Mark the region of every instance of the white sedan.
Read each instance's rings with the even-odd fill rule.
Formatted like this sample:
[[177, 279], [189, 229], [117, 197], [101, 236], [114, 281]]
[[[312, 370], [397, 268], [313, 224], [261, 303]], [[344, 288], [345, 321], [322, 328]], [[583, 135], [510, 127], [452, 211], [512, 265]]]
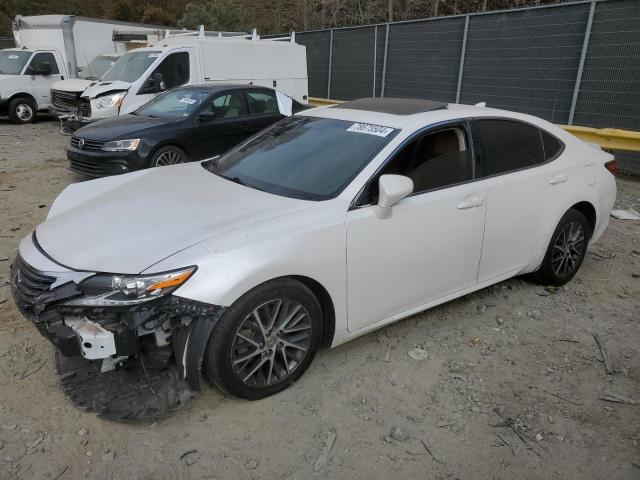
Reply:
[[[193, 164], [159, 168], [72, 185], [56, 199], [45, 222], [23, 240], [12, 269], [12, 287], [17, 306], [63, 354], [75, 358], [72, 370], [87, 363], [108, 379], [122, 371], [174, 371], [192, 392], [200, 389], [200, 370], [223, 391], [252, 400], [279, 392], [303, 375], [321, 344], [335, 346], [393, 322], [516, 275], [532, 274], [544, 284], [563, 285], [578, 272], [589, 244], [604, 233], [616, 194], [614, 157], [539, 118], [513, 112], [419, 100], [375, 98], [305, 111], [279, 122], [220, 157]], [[99, 413], [139, 419], [180, 403], [169, 394], [166, 404], [125, 413], [104, 399], [104, 385], [92, 384], [95, 398], [72, 399], [89, 406], [102, 402]]]

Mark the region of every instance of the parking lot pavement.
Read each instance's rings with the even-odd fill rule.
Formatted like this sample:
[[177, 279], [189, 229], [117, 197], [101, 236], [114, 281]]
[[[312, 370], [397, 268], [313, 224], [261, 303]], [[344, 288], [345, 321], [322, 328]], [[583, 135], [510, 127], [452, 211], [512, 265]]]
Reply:
[[[55, 196], [68, 184], [81, 180], [67, 171], [63, 148], [67, 141], [54, 121], [42, 121], [34, 125], [16, 126], [0, 121], [0, 416], [0, 478], [138, 478], [142, 479], [217, 478], [225, 479], [286, 478], [376, 479], [381, 478], [535, 478], [554, 479], [593, 478], [640, 479], [640, 277], [640, 237], [640, 222], [613, 219], [605, 235], [590, 251], [578, 276], [563, 289], [546, 289], [521, 279], [510, 280], [413, 317], [335, 349], [322, 351], [299, 383], [282, 393], [256, 403], [227, 398], [211, 387], [176, 415], [152, 424], [124, 425], [104, 422], [74, 409], [61, 393], [53, 367], [51, 346], [15, 310], [7, 284], [9, 267], [20, 239], [42, 221]], [[617, 207], [640, 209], [640, 181], [620, 177]], [[603, 342], [614, 372], [607, 373], [593, 334]]]

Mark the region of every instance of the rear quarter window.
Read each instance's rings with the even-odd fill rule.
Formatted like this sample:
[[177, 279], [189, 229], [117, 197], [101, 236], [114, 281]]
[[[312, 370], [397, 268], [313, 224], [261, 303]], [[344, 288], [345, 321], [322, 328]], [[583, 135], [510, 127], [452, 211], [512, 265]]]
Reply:
[[498, 119], [478, 120], [477, 125], [480, 141], [482, 176], [490, 176], [530, 167], [545, 162], [547, 158], [540, 129], [531, 125], [515, 121]]
[[545, 160], [548, 161], [558, 156], [564, 148], [564, 144], [554, 136], [544, 130], [540, 130], [542, 138], [543, 145], [545, 156]]

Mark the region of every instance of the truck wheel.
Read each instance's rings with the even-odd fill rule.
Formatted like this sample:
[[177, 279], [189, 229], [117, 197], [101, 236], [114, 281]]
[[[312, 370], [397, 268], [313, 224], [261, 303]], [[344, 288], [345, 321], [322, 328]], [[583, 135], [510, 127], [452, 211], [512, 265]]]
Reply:
[[18, 124], [34, 123], [36, 119], [36, 111], [37, 111], [35, 103], [31, 100], [26, 98], [16, 98], [9, 103], [9, 117], [11, 122]]

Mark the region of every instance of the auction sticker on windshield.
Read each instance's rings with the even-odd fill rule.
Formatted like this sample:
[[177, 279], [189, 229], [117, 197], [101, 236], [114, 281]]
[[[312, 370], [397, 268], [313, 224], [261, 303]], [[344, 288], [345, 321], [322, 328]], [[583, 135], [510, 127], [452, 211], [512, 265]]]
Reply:
[[370, 124], [360, 123], [355, 123], [346, 130], [350, 132], [362, 133], [381, 137], [385, 137], [395, 130], [393, 128]]

